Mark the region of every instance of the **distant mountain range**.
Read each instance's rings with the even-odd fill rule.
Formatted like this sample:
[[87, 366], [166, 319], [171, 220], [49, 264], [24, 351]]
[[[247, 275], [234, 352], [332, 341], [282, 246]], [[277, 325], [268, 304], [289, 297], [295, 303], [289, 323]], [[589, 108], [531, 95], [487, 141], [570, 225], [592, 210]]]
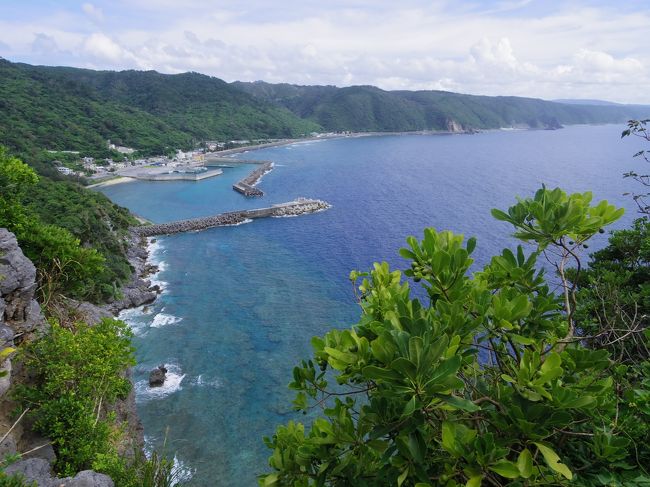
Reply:
[[557, 128], [564, 124], [622, 123], [631, 118], [647, 117], [650, 112], [650, 107], [612, 104], [608, 106], [601, 102], [591, 104], [561, 103], [530, 98], [502, 96], [493, 97], [467, 95], [441, 91], [386, 91], [370, 86], [356, 86], [344, 88], [329, 86], [302, 86], [286, 84], [271, 84], [259, 81], [254, 83], [234, 82], [234, 86], [253, 95], [259, 99], [288, 109], [301, 118], [316, 122], [327, 130], [385, 131], [452, 130], [492, 129], [504, 127]]
[[167, 75], [151, 71], [96, 71], [76, 68], [35, 66], [0, 59], [0, 143], [24, 153], [40, 149], [77, 150], [88, 155], [101, 155], [107, 152], [106, 140], [139, 149], [146, 154], [163, 153], [176, 148], [188, 149], [203, 140], [295, 137], [317, 131], [396, 132], [432, 130], [465, 131], [506, 127], [559, 128], [562, 124], [623, 123], [629, 118], [650, 118], [650, 107], [612, 104], [566, 100], [561, 103], [530, 98], [473, 96], [441, 91], [386, 91], [370, 86], [335, 87], [241, 82], [227, 83], [217, 78], [194, 73]]

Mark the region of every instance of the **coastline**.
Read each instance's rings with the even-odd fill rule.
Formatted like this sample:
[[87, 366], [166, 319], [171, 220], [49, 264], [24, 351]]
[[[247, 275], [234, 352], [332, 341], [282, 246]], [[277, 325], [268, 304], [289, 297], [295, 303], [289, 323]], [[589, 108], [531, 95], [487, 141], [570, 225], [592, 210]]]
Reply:
[[[100, 305], [84, 302], [69, 300], [68, 305], [75, 311], [75, 315], [90, 323], [96, 323], [105, 318], [120, 319], [120, 312], [153, 303], [163, 290], [157, 284], [153, 284], [151, 279], [160, 269], [150, 259], [150, 248], [152, 239], [142, 237], [131, 231], [128, 237], [126, 256], [133, 270], [130, 280], [122, 286], [120, 290], [122, 295], [120, 299]], [[118, 420], [126, 426], [126, 436], [128, 440], [120, 445], [123, 454], [130, 458], [136, 451], [145, 452], [145, 446], [144, 429], [137, 412], [136, 399], [136, 385], [133, 379], [132, 367], [124, 371], [125, 375], [133, 385], [126, 399], [116, 401], [114, 409]]]
[[87, 189], [91, 189], [110, 186], [118, 184], [130, 182], [135, 181], [135, 179], [127, 176], [118, 176], [113, 178], [102, 181], [86, 186]]
[[[352, 132], [344, 134], [329, 134], [318, 136], [290, 139], [283, 139], [278, 141], [254, 145], [248, 145], [216, 152], [212, 152], [205, 154], [205, 159], [214, 158], [227, 158], [233, 155], [269, 148], [305, 143], [345, 138], [418, 135], [422, 136], [441, 135], [469, 135], [477, 133], [477, 130], [443, 131], [425, 130], [421, 131], [395, 132]], [[158, 179], [154, 177], [149, 178], [145, 177], [136, 177], [126, 174], [118, 173], [115, 177], [88, 185], [86, 188], [93, 189], [141, 180], [164, 181], [164, 178]], [[192, 163], [188, 167], [197, 167], [202, 166], [202, 163]], [[157, 167], [152, 176], [162, 171]], [[183, 178], [176, 177], [171, 179], [182, 180]], [[186, 180], [193, 180], [195, 179], [189, 178]]]

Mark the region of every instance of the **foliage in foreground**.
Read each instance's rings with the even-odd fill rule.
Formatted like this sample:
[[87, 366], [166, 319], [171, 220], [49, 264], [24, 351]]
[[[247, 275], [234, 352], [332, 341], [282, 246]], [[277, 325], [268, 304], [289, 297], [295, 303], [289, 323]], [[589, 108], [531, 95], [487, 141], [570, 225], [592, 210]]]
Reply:
[[[169, 487], [177, 485], [173, 463], [155, 452], [148, 459], [136, 447], [134, 455], [128, 457], [119, 452], [118, 445], [124, 444], [125, 433], [112, 412], [116, 400], [125, 398], [131, 389], [131, 383], [125, 375], [126, 369], [135, 364], [131, 342], [131, 333], [125, 323], [110, 319], [105, 319], [93, 327], [80, 323], [73, 329], [67, 329], [53, 322], [50, 334], [24, 347], [21, 352], [27, 372], [33, 377], [32, 385], [20, 384], [14, 389], [14, 396], [32, 419], [34, 430], [50, 439], [57, 455], [55, 470], [61, 476], [73, 476], [81, 470], [91, 469], [109, 475], [118, 487]], [[0, 465], [0, 485], [4, 485], [1, 470]]]
[[94, 469], [110, 476], [117, 487], [173, 487], [182, 485], [177, 480], [178, 472], [172, 461], [154, 451], [148, 459], [141, 451], [136, 450], [133, 458], [125, 459], [114, 455], [101, 455], [93, 464]]
[[[604, 201], [592, 206], [590, 193], [567, 195], [560, 190], [542, 189], [532, 198], [522, 199], [505, 213], [494, 209], [493, 216], [514, 225], [518, 239], [536, 244], [537, 250], [527, 256], [522, 247], [504, 250], [481, 271], [468, 276], [476, 240], [427, 228], [422, 241], [408, 237], [409, 246], [400, 253], [412, 263], [404, 272], [390, 269], [387, 263], [375, 264], [372, 272], [350, 274], [360, 291], [361, 319], [351, 330], [335, 330], [313, 339], [314, 357], [295, 368], [291, 387], [297, 391], [296, 409], [324, 408], [308, 430], [300, 423], [290, 422], [264, 441], [273, 452], [269, 462], [273, 472], [260, 476], [259, 483], [266, 486], [442, 486], [451, 487], [560, 485], [603, 486], [649, 486], [650, 361], [642, 357], [630, 364], [620, 364], [610, 352], [613, 343], [582, 338], [577, 289], [567, 274], [569, 263], [580, 267], [579, 250], [591, 237], [623, 213]], [[558, 295], [550, 288], [543, 271], [536, 271], [536, 259], [543, 253], [554, 260], [560, 281]], [[412, 296], [412, 286], [403, 276], [410, 277], [427, 297], [427, 304]], [[647, 330], [641, 335], [647, 345], [650, 335]]]
[[59, 474], [73, 475], [79, 471], [92, 468], [95, 460], [103, 455], [114, 454], [114, 441], [120, 432], [113, 413], [107, 412], [117, 399], [125, 398], [131, 389], [131, 383], [124, 375], [126, 368], [135, 364], [132, 347], [130, 342], [131, 332], [123, 322], [105, 319], [93, 327], [79, 323], [75, 329], [66, 329], [53, 322], [49, 335], [26, 346], [21, 351], [26, 369], [34, 378], [34, 385], [18, 384], [13, 394], [24, 408], [29, 408], [29, 417], [33, 418], [35, 431], [51, 439], [57, 458], [55, 469]]

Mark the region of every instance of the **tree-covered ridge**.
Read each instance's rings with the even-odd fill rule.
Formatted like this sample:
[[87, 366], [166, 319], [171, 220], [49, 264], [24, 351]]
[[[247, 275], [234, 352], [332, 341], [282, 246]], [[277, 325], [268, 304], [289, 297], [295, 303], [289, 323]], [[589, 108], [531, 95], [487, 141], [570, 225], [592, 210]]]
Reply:
[[5, 227], [15, 234], [23, 251], [37, 267], [40, 300], [42, 304], [47, 305], [61, 295], [69, 297], [101, 301], [118, 296], [120, 285], [130, 278], [132, 270], [125, 256], [127, 246], [125, 239], [128, 227], [137, 223], [127, 210], [112, 203], [104, 195], [87, 190], [72, 182], [56, 182], [44, 177], [39, 177], [31, 167], [7, 153], [6, 149], [0, 146], [0, 227]]
[[304, 86], [258, 82], [251, 83], [235, 82], [237, 87], [261, 99], [287, 108], [297, 115], [322, 125], [326, 130], [385, 131], [447, 130], [451, 121], [455, 121], [465, 129], [494, 129], [502, 127], [525, 126], [536, 128], [556, 128], [561, 124], [604, 123], [623, 122], [631, 118], [645, 117], [650, 111], [649, 107], [613, 105], [571, 105], [529, 98], [476, 96], [440, 91], [386, 91], [370, 86], [356, 86], [341, 88], [330, 86]]
[[202, 140], [225, 140], [247, 138], [268, 138], [295, 137], [320, 128], [316, 124], [300, 119], [287, 110], [258, 100], [218, 79], [194, 73], [174, 75], [134, 71], [114, 72], [26, 65], [0, 59], [0, 143], [24, 154], [40, 149], [81, 151], [83, 155], [104, 156], [108, 154], [106, 140], [138, 149], [147, 154], [161, 154], [177, 149], [189, 149]]
[[295, 137], [315, 131], [403, 131], [463, 129], [486, 129], [514, 126], [555, 128], [562, 124], [623, 122], [630, 118], [645, 118], [649, 107], [563, 104], [528, 98], [472, 96], [440, 91], [386, 91], [370, 86], [335, 87], [331, 86], [303, 86], [258, 82], [229, 84], [217, 78], [194, 73], [168, 75], [150, 71], [100, 71], [63, 67], [32, 66], [0, 60], [0, 142], [21, 154], [35, 154], [36, 149], [73, 150], [92, 156], [109, 156], [106, 141], [139, 149], [145, 154], [163, 154], [175, 149], [190, 149], [202, 140], [220, 140]]

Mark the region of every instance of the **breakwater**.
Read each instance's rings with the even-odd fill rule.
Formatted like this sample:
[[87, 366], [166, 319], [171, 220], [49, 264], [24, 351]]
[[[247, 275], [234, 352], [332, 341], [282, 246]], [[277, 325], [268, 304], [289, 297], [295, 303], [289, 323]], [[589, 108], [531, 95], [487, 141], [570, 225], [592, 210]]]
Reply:
[[296, 216], [327, 210], [331, 206], [323, 201], [303, 198], [291, 202], [279, 204], [264, 208], [223, 213], [207, 217], [189, 219], [166, 223], [136, 227], [132, 230], [137, 234], [144, 237], [173, 234], [194, 231], [199, 231], [214, 227], [240, 224], [250, 219], [269, 217], [283, 217]]
[[233, 189], [248, 197], [255, 196], [263, 196], [264, 192], [254, 186], [258, 184], [262, 177], [273, 169], [273, 162], [264, 162], [247, 176], [233, 185]]

